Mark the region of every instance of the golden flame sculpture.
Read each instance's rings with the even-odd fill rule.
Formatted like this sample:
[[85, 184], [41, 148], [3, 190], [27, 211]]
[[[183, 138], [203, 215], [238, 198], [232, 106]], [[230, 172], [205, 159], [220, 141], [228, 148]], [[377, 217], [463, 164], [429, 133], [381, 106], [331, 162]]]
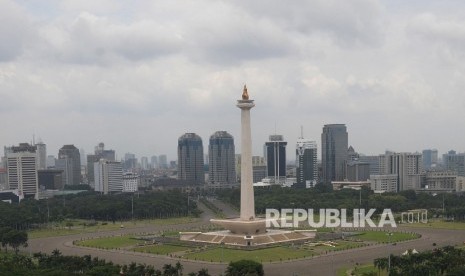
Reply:
[[246, 85], [244, 85], [242, 96], [242, 99], [245, 100], [249, 100], [249, 97]]

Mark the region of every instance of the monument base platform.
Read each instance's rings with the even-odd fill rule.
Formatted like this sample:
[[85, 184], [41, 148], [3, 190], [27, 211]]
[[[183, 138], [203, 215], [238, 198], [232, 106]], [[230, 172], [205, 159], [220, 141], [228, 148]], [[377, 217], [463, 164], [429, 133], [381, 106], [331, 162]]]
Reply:
[[230, 219], [211, 219], [210, 222], [214, 224], [218, 225], [228, 230], [233, 234], [244, 235], [253, 235], [262, 234], [266, 233], [266, 219], [262, 219], [242, 220], [240, 218], [234, 218]]
[[234, 234], [227, 230], [202, 233], [198, 232], [180, 232], [180, 239], [186, 241], [215, 244], [221, 244], [233, 246], [247, 247], [248, 246], [259, 246], [290, 242], [303, 242], [315, 238], [316, 234], [316, 230], [289, 230], [267, 229], [265, 233], [253, 235], [246, 235]]

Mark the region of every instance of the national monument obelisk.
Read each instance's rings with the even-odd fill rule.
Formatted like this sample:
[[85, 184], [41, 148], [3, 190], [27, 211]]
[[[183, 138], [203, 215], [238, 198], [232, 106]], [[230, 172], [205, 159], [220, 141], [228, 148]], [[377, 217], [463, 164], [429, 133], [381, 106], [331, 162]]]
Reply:
[[242, 100], [237, 100], [237, 107], [241, 109], [241, 185], [240, 219], [246, 221], [255, 219], [254, 195], [253, 186], [252, 154], [251, 137], [250, 110], [255, 106], [253, 102], [249, 97], [246, 85], [244, 85]]
[[241, 109], [241, 183], [240, 187], [241, 191], [240, 204], [240, 217], [233, 219], [212, 219], [211, 222], [220, 225], [234, 234], [245, 235], [253, 235], [266, 233], [266, 219], [256, 219], [255, 214], [253, 182], [252, 157], [251, 128], [250, 117], [250, 110], [255, 106], [254, 101], [249, 98], [247, 88], [244, 84], [242, 99], [237, 101], [237, 107]]
[[242, 99], [237, 101], [236, 106], [241, 109], [241, 155], [240, 218], [216, 219], [210, 219], [211, 222], [224, 228], [224, 230], [203, 233], [201, 232], [180, 232], [180, 239], [186, 241], [217, 244], [226, 244], [232, 246], [251, 246], [271, 244], [294, 241], [304, 241], [315, 237], [315, 231], [309, 230], [304, 233], [302, 230], [297, 231], [276, 229], [266, 229], [266, 219], [255, 217], [252, 160], [251, 126], [250, 111], [254, 106], [254, 101], [249, 98], [247, 88], [244, 84]]

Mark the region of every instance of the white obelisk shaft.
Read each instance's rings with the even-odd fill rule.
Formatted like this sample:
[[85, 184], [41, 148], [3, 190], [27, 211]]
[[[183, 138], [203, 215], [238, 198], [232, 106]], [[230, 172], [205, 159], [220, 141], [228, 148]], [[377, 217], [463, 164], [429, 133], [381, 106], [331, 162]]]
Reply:
[[250, 116], [250, 109], [255, 106], [252, 100], [239, 100], [237, 105], [241, 110], [241, 193], [240, 216], [240, 220], [251, 220], [255, 218], [254, 201], [253, 181], [252, 158], [251, 133]]

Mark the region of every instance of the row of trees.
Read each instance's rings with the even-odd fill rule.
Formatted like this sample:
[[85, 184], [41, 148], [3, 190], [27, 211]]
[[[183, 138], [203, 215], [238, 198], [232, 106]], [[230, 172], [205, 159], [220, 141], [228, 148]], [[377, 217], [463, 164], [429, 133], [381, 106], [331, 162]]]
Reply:
[[190, 200], [189, 204], [187, 194], [180, 191], [157, 191], [138, 195], [126, 194], [104, 195], [93, 192], [87, 192], [75, 195], [59, 196], [52, 198], [38, 201], [30, 199], [23, 200], [20, 204], [11, 204], [0, 202], [0, 227], [11, 227], [15, 229], [28, 229], [37, 224], [52, 222], [60, 222], [67, 218], [92, 219], [110, 221], [128, 220], [132, 218], [139, 219], [148, 219], [174, 217], [185, 216], [189, 214], [199, 215], [199, 211], [195, 203]]
[[8, 252], [8, 247], [10, 247], [14, 249], [15, 253], [17, 253], [19, 249], [20, 246], [27, 246], [28, 237], [27, 232], [14, 229], [10, 227], [1, 227], [0, 230], [0, 246], [4, 248], [6, 253]]
[[420, 253], [414, 253], [410, 251], [408, 254], [400, 256], [391, 255], [390, 257], [374, 259], [374, 265], [379, 271], [383, 270], [388, 271], [388, 275], [395, 276], [400, 275], [421, 276], [428, 275], [432, 276], [437, 275], [465, 275], [465, 251], [448, 245], [447, 247], [439, 248], [432, 251], [427, 251]]
[[[256, 212], [261, 214], [265, 213], [266, 208], [274, 208], [278, 209], [289, 208], [296, 208], [313, 209], [317, 211], [321, 208], [345, 208], [349, 210], [359, 208], [376, 208], [380, 213], [384, 209], [389, 208], [396, 212], [400, 212], [408, 210], [421, 208], [432, 210], [431, 214], [436, 214], [441, 213], [444, 206], [446, 216], [452, 217], [457, 220], [465, 220], [465, 195], [456, 194], [432, 195], [424, 193], [416, 193], [412, 190], [404, 191], [397, 193], [374, 194], [370, 189], [364, 188], [360, 191], [350, 189], [346, 189], [335, 191], [330, 190], [324, 185], [317, 185], [317, 187], [309, 189], [295, 189], [276, 186], [261, 188], [255, 188], [255, 204]], [[235, 206], [239, 207], [240, 197], [240, 189], [230, 189], [218, 191], [217, 195], [223, 200], [230, 203]]]
[[[160, 270], [150, 265], [132, 263], [129, 265], [118, 265], [89, 255], [81, 256], [63, 256], [59, 250], [54, 250], [51, 255], [40, 253], [34, 254], [33, 258], [19, 254], [11, 255], [5, 255], [0, 258], [0, 272], [9, 272], [4, 275], [52, 275], [79, 275], [112, 276], [116, 275], [135, 276], [179, 276], [183, 275], [194, 276], [210, 276], [208, 269], [202, 269], [197, 272], [191, 272], [183, 274], [184, 269], [182, 265], [179, 261], [175, 265], [165, 264]], [[249, 260], [242, 260], [235, 262], [231, 262], [226, 270], [225, 276], [241, 276], [245, 275], [254, 276], [263, 276], [264, 272], [262, 264]]]

